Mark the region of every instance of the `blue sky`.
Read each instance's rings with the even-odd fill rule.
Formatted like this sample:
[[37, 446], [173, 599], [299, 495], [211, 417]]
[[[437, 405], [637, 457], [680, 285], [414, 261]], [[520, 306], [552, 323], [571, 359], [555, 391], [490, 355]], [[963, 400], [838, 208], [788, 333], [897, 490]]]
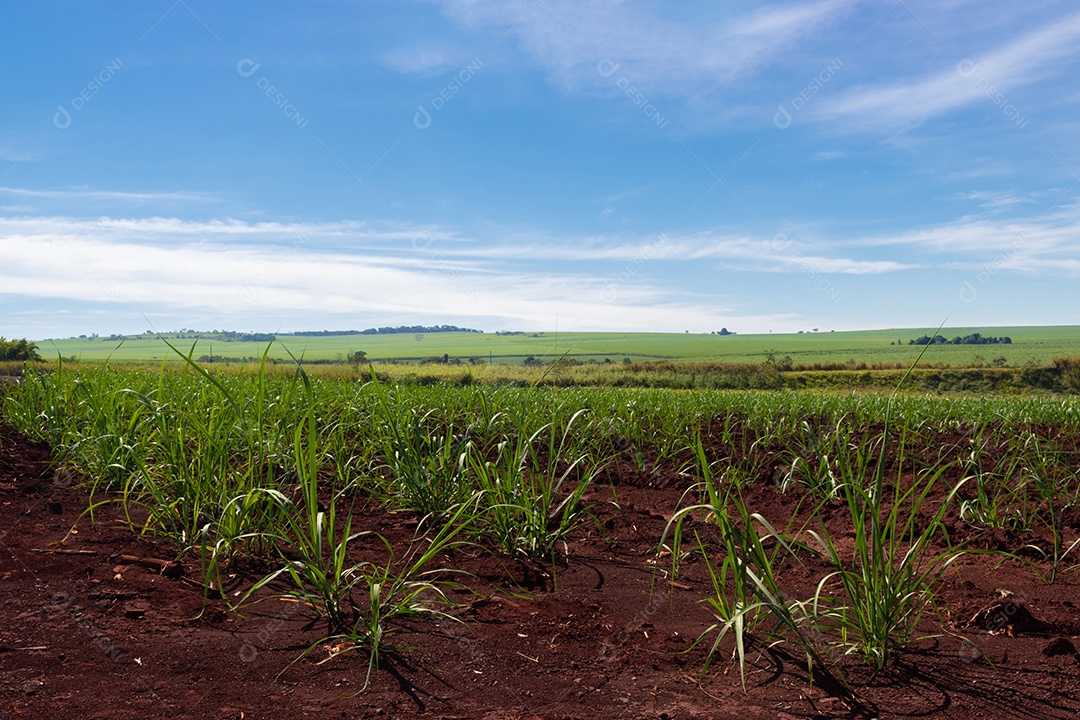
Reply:
[[10, 2], [0, 12], [0, 99], [0, 335], [37, 338], [186, 328], [272, 331], [447, 323], [486, 329], [788, 332], [798, 330], [937, 326], [1080, 324], [1080, 83], [1080, 6], [1066, 1], [996, 2], [965, 0], [797, 0], [790, 2], [585, 2], [570, 0], [273, 3], [152, 0], [125, 4]]

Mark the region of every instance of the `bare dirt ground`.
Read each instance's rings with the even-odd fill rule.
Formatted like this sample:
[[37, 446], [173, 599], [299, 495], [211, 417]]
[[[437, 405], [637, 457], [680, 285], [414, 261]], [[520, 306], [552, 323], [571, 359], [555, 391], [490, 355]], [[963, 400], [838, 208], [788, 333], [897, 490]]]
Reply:
[[[100, 507], [89, 521], [86, 492], [52, 469], [49, 449], [3, 427], [0, 443], [0, 716], [36, 718], [512, 718], [604, 720], [608, 718], [1074, 718], [1080, 716], [1080, 610], [1080, 573], [1069, 573], [1050, 586], [1022, 565], [989, 555], [967, 554], [947, 572], [936, 610], [923, 619], [927, 638], [900, 652], [890, 667], [874, 678], [853, 657], [839, 661], [848, 688], [815, 674], [814, 685], [794, 643], [753, 647], [744, 691], [727, 640], [709, 671], [701, 675], [704, 648], [687, 649], [714, 618], [700, 600], [710, 592], [702, 560], [689, 560], [674, 583], [655, 570], [655, 547], [691, 478], [670, 473], [641, 471], [621, 459], [590, 495], [594, 518], [570, 542], [568, 560], [553, 577], [542, 569], [499, 559], [479, 548], [457, 548], [445, 562], [472, 574], [467, 589], [453, 594], [463, 623], [421, 623], [400, 629], [392, 641], [401, 648], [361, 691], [368, 660], [359, 651], [331, 658], [324, 647], [296, 660], [321, 632], [299, 604], [268, 598], [237, 615], [220, 599], [205, 600], [196, 566], [160, 569], [177, 551], [133, 535], [117, 505]], [[794, 493], [781, 494], [769, 482], [759, 482], [746, 493], [749, 505], [783, 527], [806, 510]], [[371, 508], [362, 512], [357, 525], [380, 531], [397, 545], [411, 538], [417, 518]], [[826, 567], [810, 558], [805, 569], [785, 575], [792, 596], [808, 595]], [[981, 548], [1013, 543], [1015, 538], [979, 533], [950, 516], [951, 530]], [[843, 533], [843, 507], [824, 510], [830, 528]]]

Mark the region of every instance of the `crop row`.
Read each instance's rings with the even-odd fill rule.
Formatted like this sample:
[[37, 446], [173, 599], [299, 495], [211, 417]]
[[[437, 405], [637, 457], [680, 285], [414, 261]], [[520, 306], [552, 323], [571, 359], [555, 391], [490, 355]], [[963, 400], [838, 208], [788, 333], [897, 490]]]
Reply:
[[[28, 376], [3, 397], [3, 420], [54, 447], [59, 473], [76, 473], [91, 488], [91, 514], [103, 503], [120, 503], [135, 531], [157, 537], [200, 563], [207, 592], [222, 594], [229, 568], [247, 557], [270, 562], [271, 571], [228, 597], [239, 606], [268, 589], [302, 599], [326, 622], [325, 638], [342, 638], [369, 656], [369, 675], [398, 618], [422, 615], [454, 619], [445, 591], [455, 575], [438, 560], [445, 550], [469, 542], [506, 556], [553, 567], [566, 560], [567, 542], [589, 517], [586, 492], [621, 468], [681, 478], [688, 491], [656, 547], [672, 558], [671, 574], [690, 553], [708, 558], [716, 623], [701, 638], [734, 636], [739, 658], [766, 618], [801, 641], [812, 667], [826, 670], [823, 648], [860, 656], [878, 670], [910, 639], [943, 571], [964, 550], [949, 543], [944, 518], [952, 507], [974, 528], [1005, 528], [1032, 536], [1023, 560], [1049, 584], [1076, 565], [1070, 518], [1078, 503], [1080, 404], [1068, 398], [969, 399], [835, 394], [417, 385], [312, 380], [300, 367], [292, 378], [211, 374], [192, 361], [186, 374], [64, 368]], [[760, 481], [847, 509], [856, 536], [853, 550], [842, 550], [825, 525], [778, 530], [742, 500], [742, 490]], [[374, 501], [389, 511], [414, 511], [420, 519], [414, 541], [401, 555], [380, 535], [352, 531], [355, 503]], [[787, 598], [775, 580], [778, 569], [812, 551], [831, 566], [811, 597]]]

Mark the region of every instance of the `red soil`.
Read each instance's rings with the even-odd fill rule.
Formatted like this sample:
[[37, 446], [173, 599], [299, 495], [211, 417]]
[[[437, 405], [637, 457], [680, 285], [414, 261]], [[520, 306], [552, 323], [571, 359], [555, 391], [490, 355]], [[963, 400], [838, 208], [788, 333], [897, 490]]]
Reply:
[[[797, 647], [791, 643], [752, 649], [744, 691], [726, 639], [711, 669], [701, 677], [704, 649], [686, 650], [713, 619], [701, 600], [710, 592], [702, 561], [689, 560], [674, 585], [657, 572], [651, 558], [668, 519], [693, 479], [670, 472], [640, 472], [621, 459], [591, 494], [595, 518], [576, 535], [554, 580], [541, 569], [499, 560], [478, 549], [455, 549], [448, 563], [472, 573], [471, 591], [455, 593], [464, 624], [420, 622], [399, 630], [392, 641], [405, 648], [360, 692], [368, 660], [359, 652], [330, 658], [323, 648], [290, 665], [321, 633], [298, 604], [268, 599], [236, 615], [220, 600], [204, 601], [193, 562], [165, 574], [120, 556], [170, 560], [176, 551], [132, 534], [115, 505], [86, 516], [87, 494], [51, 468], [49, 448], [0, 428], [0, 678], [0, 715], [44, 718], [561, 718], [962, 718], [983, 717], [1072, 718], [1080, 716], [1078, 573], [1068, 573], [1050, 587], [1020, 563], [986, 555], [966, 555], [946, 575], [937, 613], [927, 613], [922, 630], [937, 637], [916, 642], [874, 679], [854, 658], [841, 663], [850, 691], [817, 674], [812, 687]], [[805, 512], [794, 493], [782, 494], [763, 481], [747, 491], [749, 504], [781, 527]], [[416, 518], [371, 509], [357, 521], [400, 545], [410, 537]], [[809, 571], [786, 572], [792, 596], [808, 596], [825, 565], [809, 557]], [[984, 546], [1013, 539], [979, 535], [952, 516], [951, 529]], [[843, 533], [843, 508], [826, 509], [830, 529]], [[621, 511], [609, 503], [614, 489]]]

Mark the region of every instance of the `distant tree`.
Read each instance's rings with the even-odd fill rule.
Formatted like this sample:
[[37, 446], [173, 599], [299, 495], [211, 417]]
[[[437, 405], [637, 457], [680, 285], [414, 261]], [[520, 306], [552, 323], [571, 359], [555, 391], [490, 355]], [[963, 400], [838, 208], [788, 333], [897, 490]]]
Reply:
[[41, 361], [42, 359], [38, 352], [38, 345], [25, 339], [14, 339], [9, 341], [0, 336], [0, 360], [11, 361]]
[[536, 367], [541, 366], [544, 364], [542, 360], [530, 355], [523, 362], [524, 366], [532, 367]]
[[353, 351], [347, 354], [347, 362], [355, 367], [367, 361], [367, 356], [366, 351]]
[[932, 339], [928, 334], [909, 341], [909, 345], [945, 344], [964, 345], [1005, 344], [1011, 344], [1012, 340], [1007, 336], [1001, 337], [987, 336], [983, 336], [979, 333], [973, 333], [966, 336], [956, 336], [948, 340], [940, 335], [935, 335]]
[[297, 336], [320, 337], [343, 335], [374, 334], [416, 334], [450, 332], [482, 333], [482, 330], [459, 327], [451, 325], [441, 325], [439, 326], [407, 326], [370, 328], [363, 330], [334, 330], [298, 331], [290, 334]]

